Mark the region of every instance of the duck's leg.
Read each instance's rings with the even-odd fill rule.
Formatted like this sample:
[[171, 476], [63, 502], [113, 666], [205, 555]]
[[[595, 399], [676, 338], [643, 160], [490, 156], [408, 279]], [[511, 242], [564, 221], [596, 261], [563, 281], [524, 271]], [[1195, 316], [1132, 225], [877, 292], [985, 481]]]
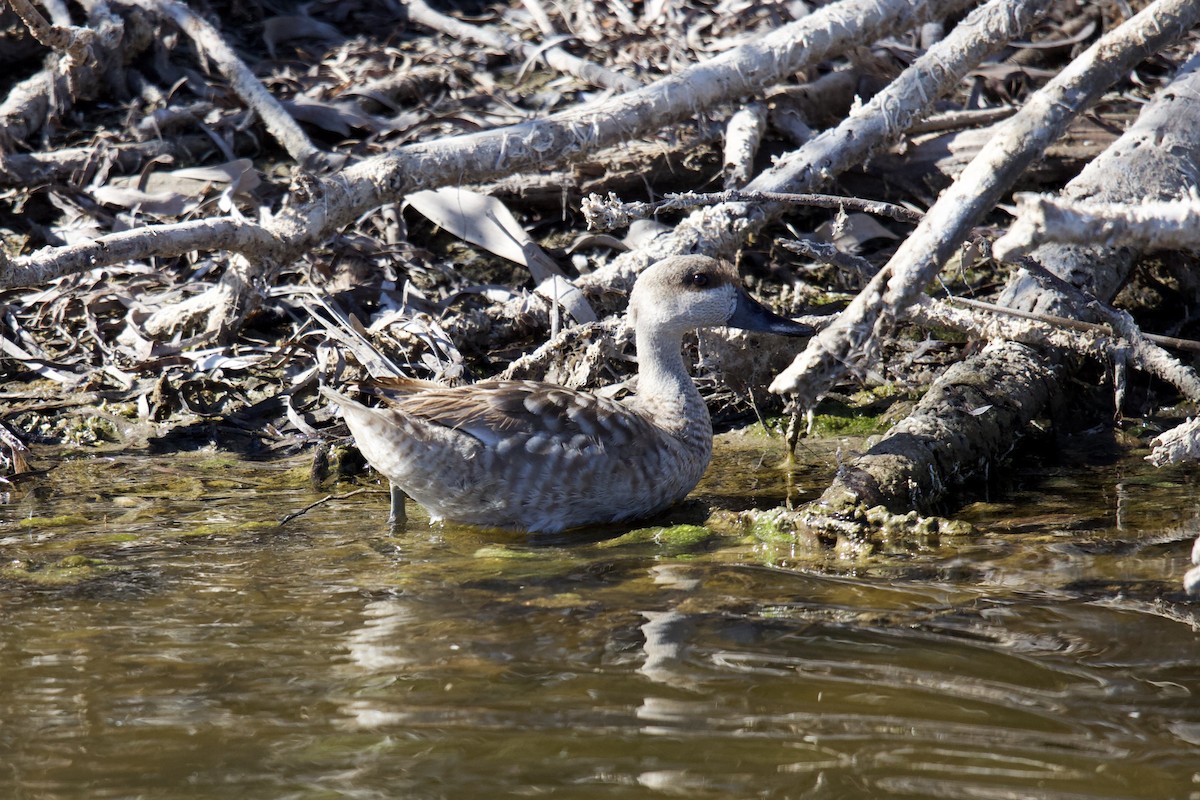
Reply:
[[406, 496], [400, 487], [394, 483], [390, 482], [390, 511], [388, 522], [391, 525], [401, 525], [405, 523], [407, 518], [406, 515], [405, 504]]

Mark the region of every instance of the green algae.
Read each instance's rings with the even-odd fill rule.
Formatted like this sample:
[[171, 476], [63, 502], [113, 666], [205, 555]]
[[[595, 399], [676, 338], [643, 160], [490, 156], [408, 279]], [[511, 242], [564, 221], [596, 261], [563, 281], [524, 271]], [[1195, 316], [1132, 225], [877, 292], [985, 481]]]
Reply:
[[76, 554], [48, 563], [43, 563], [21, 560], [16, 560], [0, 568], [0, 579], [44, 587], [64, 587], [76, 585], [99, 578], [116, 571], [116, 567], [109, 565], [98, 559]]
[[749, 540], [767, 546], [768, 555], [779, 548], [787, 548], [789, 556], [806, 555], [822, 560], [831, 557], [839, 563], [865, 563], [870, 557], [909, 552], [917, 549], [932, 550], [940, 545], [942, 537], [958, 538], [971, 536], [975, 531], [969, 523], [938, 517], [922, 517], [915, 512], [899, 515], [880, 506], [871, 508], [858, 507], [836, 517], [823, 515], [819, 509], [749, 511], [743, 515]]
[[569, 609], [585, 607], [590, 604], [580, 594], [572, 592], [537, 597], [524, 601], [523, 605], [534, 608], [551, 609]]
[[249, 520], [235, 523], [207, 523], [179, 530], [178, 535], [183, 537], [224, 536], [233, 536], [250, 533], [275, 530], [279, 527], [276, 521]]
[[775, 544], [789, 543], [795, 540], [796, 536], [794, 525], [784, 522], [784, 516], [785, 512], [781, 509], [759, 513], [755, 513], [749, 516], [750, 521], [748, 529], [748, 534], [756, 540], [766, 543]]
[[68, 514], [46, 517], [27, 517], [17, 522], [17, 527], [24, 529], [35, 529], [58, 528], [76, 527], [89, 524], [89, 520], [83, 516]]
[[709, 527], [687, 524], [681, 524], [668, 527], [656, 527], [637, 529], [610, 540], [597, 544], [602, 548], [608, 548], [632, 545], [652, 544], [675, 549], [690, 549], [708, 542], [717, 535]]
[[852, 413], [846, 415], [824, 414], [818, 414], [814, 416], [813, 432], [819, 436], [849, 436], [862, 437], [879, 434], [887, 430], [889, 425], [882, 414]]
[[473, 557], [477, 559], [529, 560], [539, 558], [540, 554], [533, 550], [513, 548], [500, 545], [490, 545], [479, 548], [473, 553]]

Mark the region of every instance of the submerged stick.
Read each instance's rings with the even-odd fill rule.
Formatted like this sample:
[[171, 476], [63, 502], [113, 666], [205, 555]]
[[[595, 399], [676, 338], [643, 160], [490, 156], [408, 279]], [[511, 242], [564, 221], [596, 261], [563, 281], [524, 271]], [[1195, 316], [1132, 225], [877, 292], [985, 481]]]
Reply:
[[330, 494], [312, 503], [297, 511], [288, 514], [281, 518], [278, 524], [282, 526], [318, 507], [333, 501], [338, 501], [348, 499], [354, 496], [368, 492], [373, 493], [378, 493], [377, 490], [362, 488], [338, 495]]

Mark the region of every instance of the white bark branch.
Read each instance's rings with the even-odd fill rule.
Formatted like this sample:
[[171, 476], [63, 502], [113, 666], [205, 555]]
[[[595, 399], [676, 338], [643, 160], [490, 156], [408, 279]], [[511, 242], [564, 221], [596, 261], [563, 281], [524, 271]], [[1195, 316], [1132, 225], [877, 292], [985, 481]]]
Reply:
[[[467, 181], [479, 181], [579, 158], [605, 146], [645, 134], [694, 116], [699, 111], [764, 88], [855, 44], [960, 8], [968, 0], [843, 0], [716, 57], [630, 93], [544, 118], [498, 129], [402, 147], [392, 153], [364, 160], [292, 197], [276, 217], [262, 226], [268, 236], [229, 236], [210, 240], [190, 239], [193, 248], [202, 250], [233, 249], [251, 259], [287, 263], [368, 211], [414, 191]], [[80, 265], [70, 257], [59, 264], [60, 248], [47, 248], [31, 256], [14, 259], [11, 267], [0, 272], [0, 288], [40, 283], [72, 272]], [[176, 225], [143, 227], [132, 233], [168, 242]], [[97, 247], [91, 266], [119, 263]], [[215, 225], [237, 226], [244, 223], [236, 218], [211, 219]], [[40, 266], [36, 271], [25, 267], [34, 261]]]
[[26, 285], [44, 284], [63, 276], [85, 271], [96, 267], [143, 259], [155, 256], [170, 257], [198, 250], [225, 250], [233, 252], [246, 252], [272, 248], [277, 243], [274, 234], [266, 228], [242, 219], [215, 218], [188, 221], [181, 223], [128, 230], [103, 236], [95, 240], [61, 247], [45, 248], [29, 256], [14, 260], [13, 266], [19, 269]]
[[995, 242], [992, 253], [998, 260], [1011, 261], [1045, 243], [1053, 242], [1111, 247], [1126, 246], [1145, 251], [1200, 248], [1200, 197], [1194, 193], [1187, 199], [1175, 201], [1154, 201], [1137, 204], [1080, 202], [1066, 198], [1030, 193], [1019, 193], [1014, 196], [1017, 206], [1017, 217], [1006, 234]]
[[[907, 127], [929, 111], [937, 100], [984, 58], [1024, 31], [1045, 9], [1045, 0], [992, 0], [962, 21], [947, 37], [925, 53], [888, 86], [833, 129], [825, 131], [759, 175], [746, 187], [746, 191], [810, 192], [899, 139]], [[665, 256], [696, 251], [729, 258], [749, 235], [753, 235], [787, 207], [773, 204], [751, 205], [727, 203], [694, 212], [669, 235], [658, 238], [648, 247], [622, 255], [607, 267], [585, 277], [598, 288], [611, 284], [629, 284], [642, 268]], [[951, 11], [949, 4], [940, 11]]]
[[1159, 0], [1099, 41], [1035, 94], [971, 163], [957, 182], [945, 191], [889, 262], [842, 314], [838, 321], [812, 339], [804, 352], [769, 386], [772, 392], [797, 396], [803, 404], [812, 404], [873, 347], [880, 333], [886, 330], [937, 273], [983, 215], [989, 211], [1020, 174], [1065, 128], [1070, 120], [1096, 100], [1105, 89], [1129, 71], [1138, 62], [1183, 36], [1200, 18], [1200, 4], [1186, 0]]

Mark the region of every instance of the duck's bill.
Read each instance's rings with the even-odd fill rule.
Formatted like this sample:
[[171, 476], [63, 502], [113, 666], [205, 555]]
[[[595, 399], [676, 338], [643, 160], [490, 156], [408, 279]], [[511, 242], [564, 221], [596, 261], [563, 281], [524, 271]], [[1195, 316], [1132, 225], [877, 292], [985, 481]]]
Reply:
[[734, 312], [727, 322], [726, 326], [787, 336], [811, 336], [816, 332], [812, 326], [783, 317], [771, 311], [744, 292], [739, 292], [737, 304]]

